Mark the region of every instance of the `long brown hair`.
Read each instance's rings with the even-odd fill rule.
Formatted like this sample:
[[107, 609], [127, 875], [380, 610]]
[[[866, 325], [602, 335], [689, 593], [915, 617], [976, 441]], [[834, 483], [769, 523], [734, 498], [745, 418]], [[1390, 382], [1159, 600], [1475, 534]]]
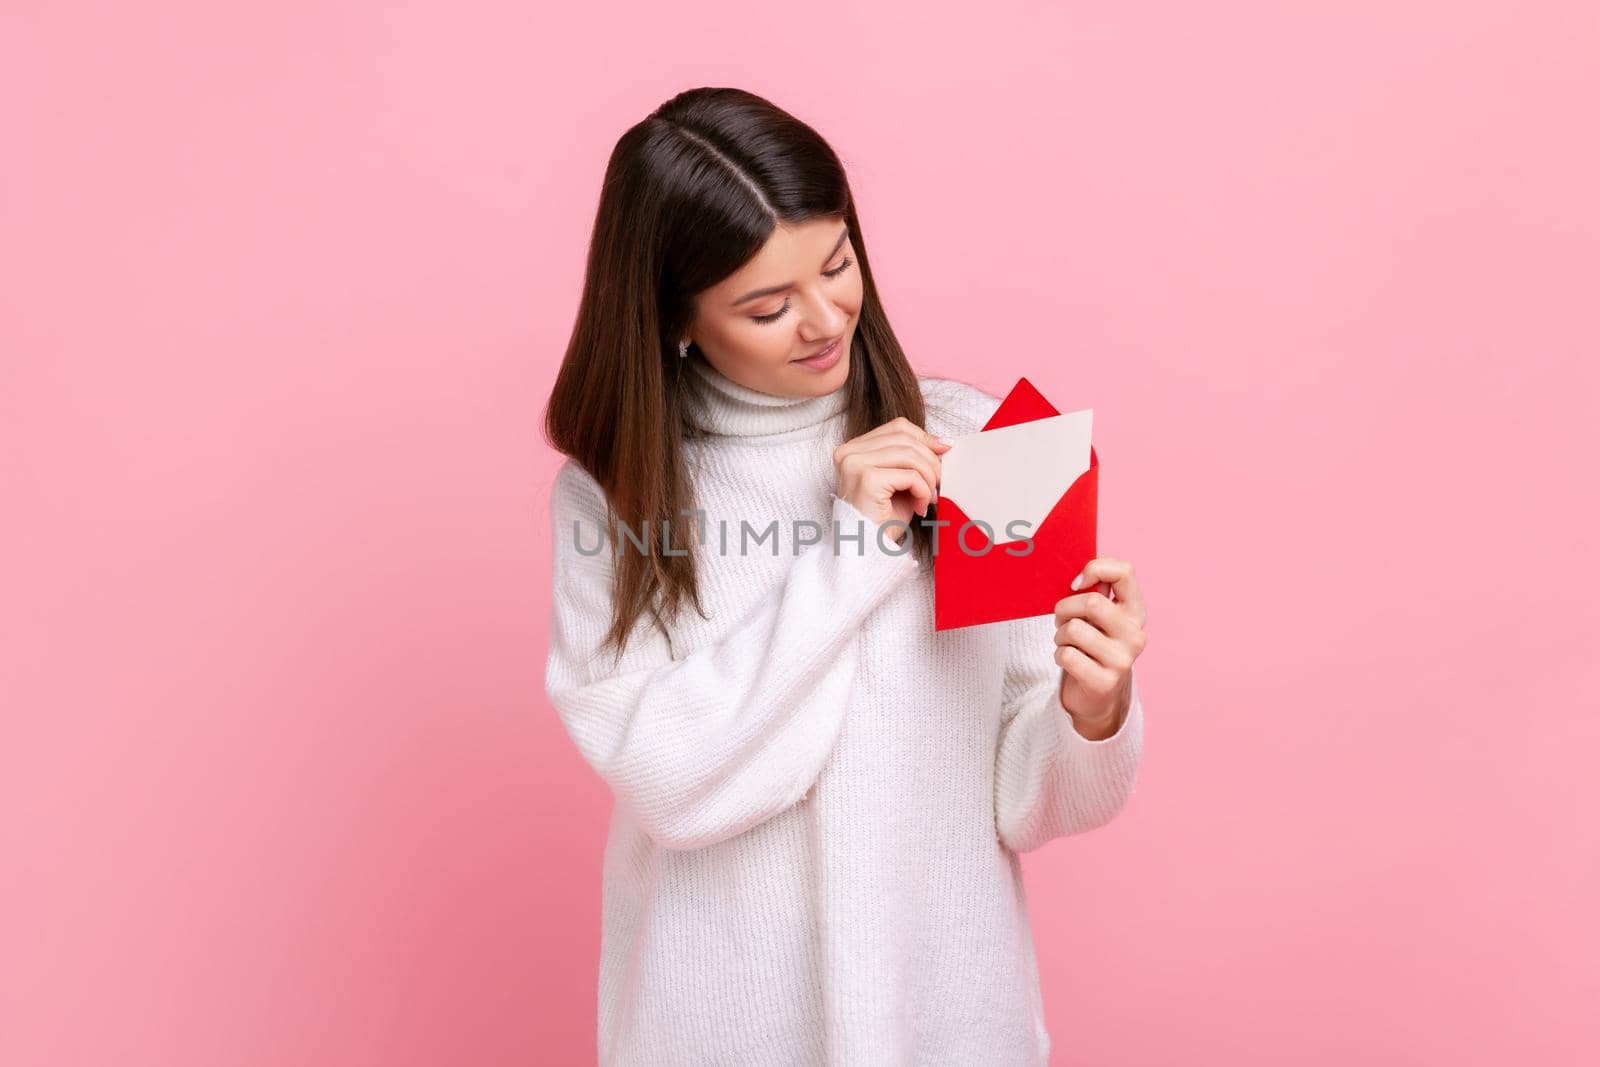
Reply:
[[[685, 428], [679, 396], [685, 369], [675, 346], [692, 320], [694, 296], [730, 275], [759, 252], [777, 226], [830, 217], [845, 220], [862, 277], [863, 295], [846, 384], [846, 439], [901, 416], [922, 427], [925, 416], [920, 387], [882, 308], [845, 170], [833, 149], [810, 127], [759, 96], [736, 88], [696, 88], [677, 94], [623, 134], [611, 153], [602, 186], [577, 319], [545, 411], [545, 435], [552, 446], [580, 464], [606, 492], [613, 542], [615, 521], [645, 534], [648, 551], [618, 553], [614, 581], [613, 622], [605, 642], [620, 654], [636, 621], [647, 611], [662, 631], [688, 599], [703, 618], [693, 553], [692, 494], [682, 457]], [[929, 530], [913, 522], [911, 549], [925, 562], [930, 555]], [[670, 525], [671, 556], [659, 550], [662, 524]]]

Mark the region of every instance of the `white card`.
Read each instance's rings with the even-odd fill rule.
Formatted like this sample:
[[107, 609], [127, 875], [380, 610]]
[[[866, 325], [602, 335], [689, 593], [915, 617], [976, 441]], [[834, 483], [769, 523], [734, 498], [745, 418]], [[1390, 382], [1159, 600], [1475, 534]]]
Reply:
[[[1076, 480], [1089, 469], [1093, 409], [1086, 409], [950, 438], [953, 447], [942, 455], [940, 494], [954, 501], [970, 519], [986, 522], [996, 545], [1033, 537], [1044, 518]], [[952, 537], [956, 531], [948, 529], [940, 532]], [[1015, 521], [1015, 535], [1006, 528]]]

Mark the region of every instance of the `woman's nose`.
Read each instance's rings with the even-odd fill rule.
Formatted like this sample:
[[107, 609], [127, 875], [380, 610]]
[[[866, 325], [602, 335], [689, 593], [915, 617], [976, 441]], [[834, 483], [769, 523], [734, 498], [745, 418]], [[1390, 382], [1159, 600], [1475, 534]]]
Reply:
[[808, 298], [808, 309], [804, 321], [805, 328], [802, 332], [809, 342], [834, 337], [842, 333], [849, 318], [848, 314], [833, 301], [826, 293], [813, 293]]

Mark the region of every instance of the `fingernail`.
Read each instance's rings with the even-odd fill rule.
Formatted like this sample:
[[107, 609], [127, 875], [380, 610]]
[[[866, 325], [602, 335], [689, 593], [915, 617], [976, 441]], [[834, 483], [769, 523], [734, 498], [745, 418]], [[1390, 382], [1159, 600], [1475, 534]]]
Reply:
[[1072, 581], [1070, 588], [1075, 591], [1079, 589], [1083, 583], [1084, 577], [1081, 573]]

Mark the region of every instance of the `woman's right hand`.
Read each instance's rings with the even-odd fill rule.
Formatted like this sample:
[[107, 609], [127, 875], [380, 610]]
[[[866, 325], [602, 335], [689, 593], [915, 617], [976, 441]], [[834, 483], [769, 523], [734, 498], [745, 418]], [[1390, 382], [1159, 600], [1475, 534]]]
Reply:
[[891, 537], [898, 543], [903, 537], [913, 515], [925, 515], [929, 506], [937, 500], [941, 457], [952, 446], [902, 416], [841, 444], [833, 454], [837, 480], [836, 494], [879, 525], [897, 519], [899, 524], [890, 527]]

